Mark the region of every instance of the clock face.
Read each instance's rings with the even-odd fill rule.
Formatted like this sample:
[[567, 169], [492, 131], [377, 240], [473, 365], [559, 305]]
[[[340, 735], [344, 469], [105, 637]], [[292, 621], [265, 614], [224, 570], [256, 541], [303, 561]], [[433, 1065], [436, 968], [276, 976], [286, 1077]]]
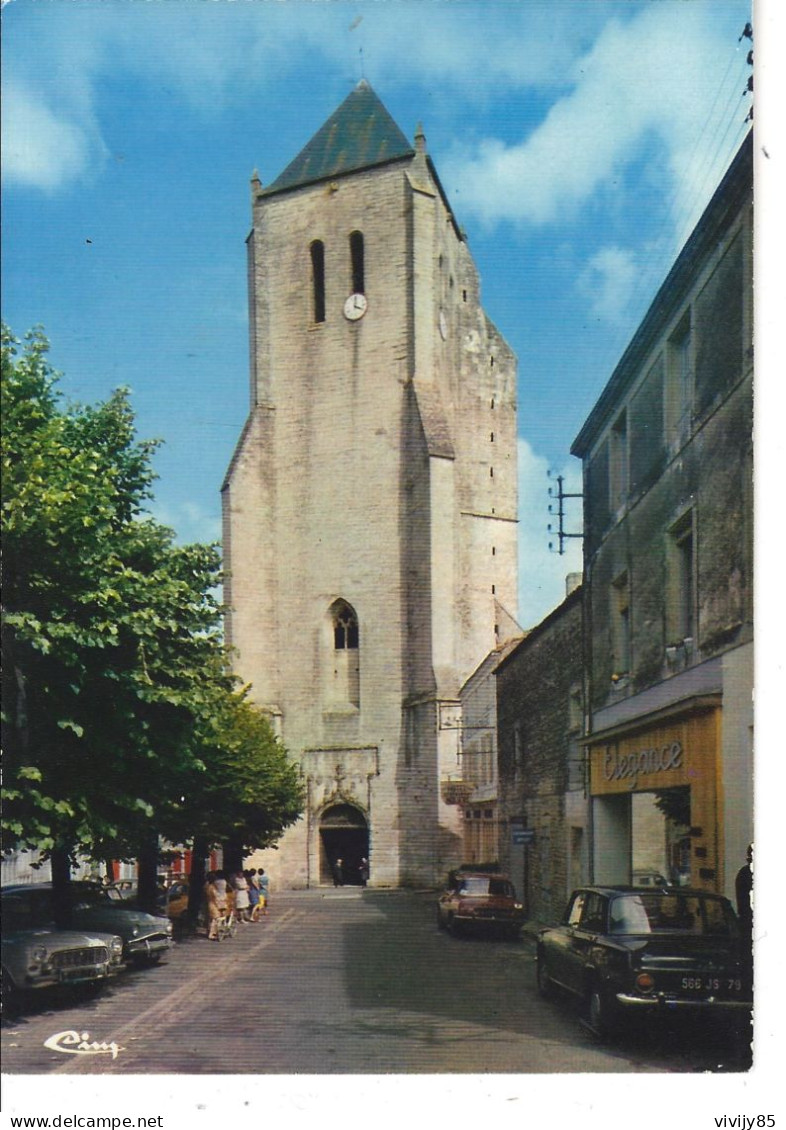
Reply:
[[345, 302], [343, 310], [345, 316], [348, 320], [352, 321], [360, 319], [365, 313], [367, 308], [367, 300], [364, 294], [356, 293], [349, 296]]

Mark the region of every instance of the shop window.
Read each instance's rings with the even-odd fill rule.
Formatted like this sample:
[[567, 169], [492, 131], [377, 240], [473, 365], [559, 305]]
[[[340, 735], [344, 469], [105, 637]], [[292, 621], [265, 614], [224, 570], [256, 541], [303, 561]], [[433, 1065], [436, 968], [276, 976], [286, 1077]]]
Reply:
[[323, 323], [325, 319], [325, 271], [324, 244], [319, 240], [314, 240], [310, 247], [312, 282], [312, 310], [314, 323]]
[[352, 293], [361, 294], [365, 293], [364, 248], [364, 238], [362, 232], [354, 231], [349, 235], [352, 278]]

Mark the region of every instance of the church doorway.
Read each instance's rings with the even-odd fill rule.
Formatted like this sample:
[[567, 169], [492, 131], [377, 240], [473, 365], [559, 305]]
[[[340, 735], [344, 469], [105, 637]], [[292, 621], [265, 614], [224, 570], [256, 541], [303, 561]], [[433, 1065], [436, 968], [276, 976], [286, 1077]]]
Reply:
[[[322, 813], [319, 829], [320, 851], [319, 876], [320, 884], [329, 885], [338, 880], [345, 885], [361, 885], [361, 862], [369, 858], [369, 833], [368, 824], [363, 813], [353, 805], [344, 803], [331, 806]], [[341, 860], [339, 877], [339, 860]]]

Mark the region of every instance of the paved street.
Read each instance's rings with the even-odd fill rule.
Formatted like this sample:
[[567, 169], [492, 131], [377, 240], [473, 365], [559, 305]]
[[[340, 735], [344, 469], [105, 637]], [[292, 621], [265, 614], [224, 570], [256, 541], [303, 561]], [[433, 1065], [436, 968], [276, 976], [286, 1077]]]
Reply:
[[[744, 1071], [746, 1053], [717, 1031], [662, 1032], [602, 1045], [582, 1024], [571, 1001], [541, 1001], [534, 988], [534, 945], [526, 937], [517, 943], [450, 936], [436, 929], [433, 894], [344, 889], [275, 895], [270, 916], [262, 924], [243, 926], [235, 938], [218, 945], [200, 937], [183, 940], [160, 967], [128, 973], [100, 996], [55, 1008], [42, 1005], [2, 1024], [2, 1054], [5, 1073], [110, 1074], [301, 1073], [305, 1074], [639, 1072]], [[89, 1035], [89, 1041], [119, 1045], [117, 1054], [71, 1055], [43, 1046], [52, 1035], [72, 1029]]]

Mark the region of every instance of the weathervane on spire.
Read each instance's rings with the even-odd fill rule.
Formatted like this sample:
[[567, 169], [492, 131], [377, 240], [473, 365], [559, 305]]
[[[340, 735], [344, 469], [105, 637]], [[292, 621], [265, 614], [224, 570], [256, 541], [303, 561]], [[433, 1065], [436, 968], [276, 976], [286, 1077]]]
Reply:
[[[361, 82], [365, 80], [364, 62], [363, 55], [363, 48], [361, 44], [359, 49], [360, 65], [360, 76]], [[349, 30], [352, 31], [359, 26], [363, 19], [363, 15], [358, 15], [349, 26]]]

